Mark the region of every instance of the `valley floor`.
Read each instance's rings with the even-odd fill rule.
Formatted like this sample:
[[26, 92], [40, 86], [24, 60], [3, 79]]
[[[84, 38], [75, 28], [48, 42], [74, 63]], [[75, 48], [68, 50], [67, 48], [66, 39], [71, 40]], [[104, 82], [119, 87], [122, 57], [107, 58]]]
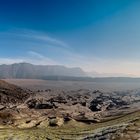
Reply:
[[[31, 80], [27, 80], [25, 79], [21, 80], [9, 79], [8, 82], [0, 81], [0, 140], [139, 140], [140, 138], [140, 90], [136, 84], [135, 87], [127, 87], [125, 82], [123, 85], [117, 83], [115, 88], [115, 82], [112, 87], [112, 85], [108, 83], [108, 85], [102, 83], [68, 82], [59, 81], [58, 83], [55, 81]], [[122, 90], [122, 86], [126, 85], [125, 86], [125, 90]]]

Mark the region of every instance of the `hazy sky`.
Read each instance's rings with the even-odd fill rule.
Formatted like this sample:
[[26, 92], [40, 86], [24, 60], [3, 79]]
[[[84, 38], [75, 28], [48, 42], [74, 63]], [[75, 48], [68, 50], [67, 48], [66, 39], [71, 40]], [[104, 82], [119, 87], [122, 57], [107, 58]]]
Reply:
[[35, 64], [54, 64], [70, 66], [77, 66], [82, 68], [87, 71], [95, 71], [101, 73], [118, 73], [131, 74], [136, 76], [140, 76], [140, 0], [0, 0], [0, 64], [4, 63], [25, 62], [29, 62]]

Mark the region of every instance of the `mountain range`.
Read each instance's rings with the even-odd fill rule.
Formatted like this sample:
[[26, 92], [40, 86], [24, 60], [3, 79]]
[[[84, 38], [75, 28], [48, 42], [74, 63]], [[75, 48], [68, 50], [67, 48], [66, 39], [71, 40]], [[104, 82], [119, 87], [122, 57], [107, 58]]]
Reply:
[[[112, 82], [115, 81], [119, 82], [122, 81], [140, 81], [140, 78], [129, 78], [133, 76], [122, 74], [109, 74], [103, 73], [91, 72], [91, 73], [83, 71], [80, 67], [75, 67], [71, 68], [61, 65], [35, 65], [28, 63], [16, 63], [8, 65], [4, 64], [0, 65], [0, 79], [35, 79], [54, 80], [60, 80], [83, 81], [95, 81], [93, 82], [108, 81]], [[114, 75], [116, 76], [113, 76]]]
[[48, 76], [65, 76], [82, 77], [86, 76], [86, 74], [82, 69], [77, 67], [73, 68], [69, 68], [64, 66], [58, 65], [35, 65], [27, 63], [14, 63], [16, 64], [6, 65], [7, 64], [0, 65], [0, 78], [14, 78], [33, 79], [41, 79]]

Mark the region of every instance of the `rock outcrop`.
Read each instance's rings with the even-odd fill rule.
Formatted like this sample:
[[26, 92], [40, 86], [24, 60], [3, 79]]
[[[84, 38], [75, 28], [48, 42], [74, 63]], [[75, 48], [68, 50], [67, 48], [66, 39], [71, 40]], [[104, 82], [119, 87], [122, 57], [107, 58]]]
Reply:
[[118, 97], [114, 96], [114, 97], [107, 95], [106, 96], [101, 94], [102, 95], [100, 95], [91, 101], [90, 104], [89, 108], [93, 111], [102, 111], [118, 108], [129, 104], [128, 102], [124, 100], [120, 97]]

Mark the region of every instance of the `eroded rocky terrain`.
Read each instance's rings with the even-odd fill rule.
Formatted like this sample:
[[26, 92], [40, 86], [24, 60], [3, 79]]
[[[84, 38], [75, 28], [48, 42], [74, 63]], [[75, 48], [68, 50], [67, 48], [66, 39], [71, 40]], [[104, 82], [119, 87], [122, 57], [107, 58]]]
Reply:
[[19, 87], [1, 80], [0, 83], [0, 139], [6, 140], [10, 139], [17, 140], [26, 140], [30, 139], [32, 140], [61, 139], [72, 139], [81, 140], [83, 139], [88, 140], [93, 139], [97, 140], [104, 139], [123, 139], [121, 140], [130, 139], [136, 139], [140, 138], [139, 134], [140, 124], [140, 113], [139, 109], [140, 101], [140, 89], [133, 90], [119, 91], [105, 92], [98, 90], [80, 88], [78, 89], [59, 89], [50, 88], [34, 90]]

